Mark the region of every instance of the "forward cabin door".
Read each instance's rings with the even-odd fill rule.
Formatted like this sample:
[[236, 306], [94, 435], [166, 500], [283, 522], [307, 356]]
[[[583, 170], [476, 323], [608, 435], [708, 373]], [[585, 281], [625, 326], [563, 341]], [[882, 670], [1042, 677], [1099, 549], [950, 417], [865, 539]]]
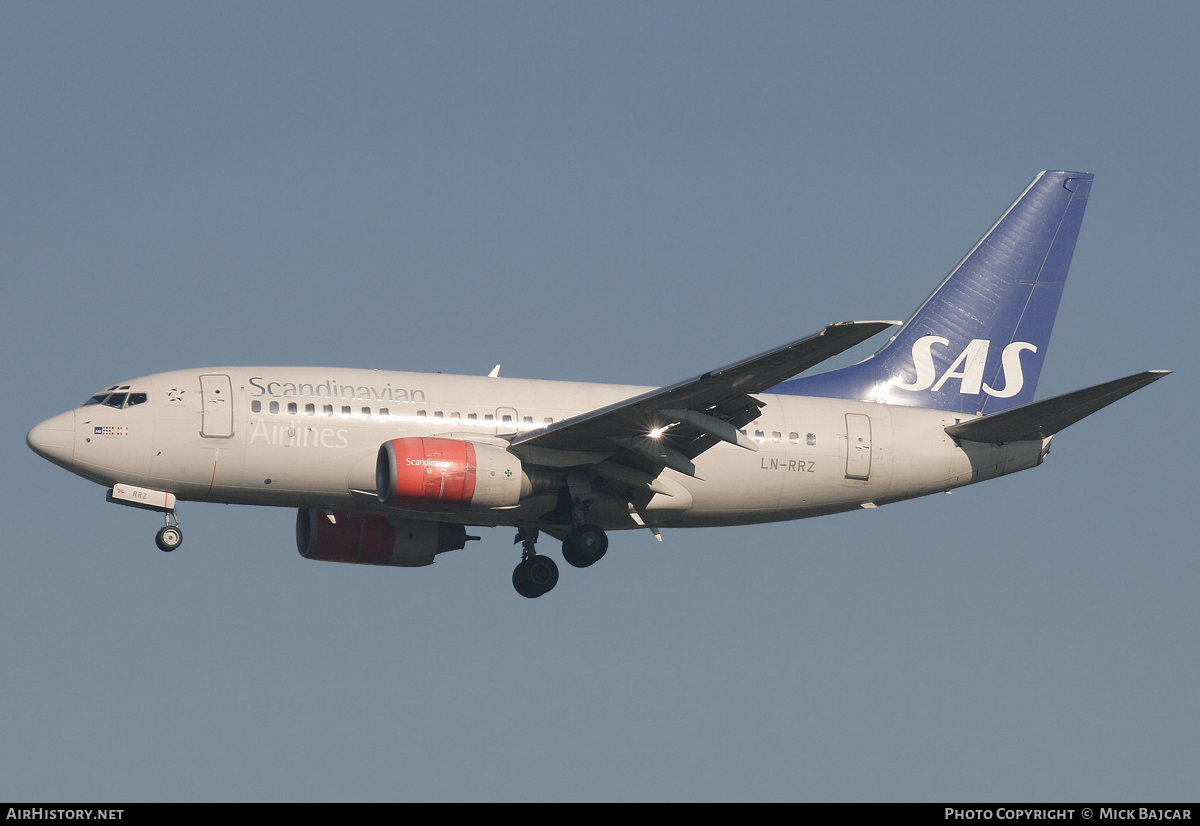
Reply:
[[201, 436], [211, 438], [229, 438], [233, 436], [233, 402], [230, 376], [224, 375], [210, 375], [200, 375], [202, 411]]
[[846, 414], [847, 436], [846, 479], [869, 480], [871, 465], [872, 442], [870, 417], [862, 414]]

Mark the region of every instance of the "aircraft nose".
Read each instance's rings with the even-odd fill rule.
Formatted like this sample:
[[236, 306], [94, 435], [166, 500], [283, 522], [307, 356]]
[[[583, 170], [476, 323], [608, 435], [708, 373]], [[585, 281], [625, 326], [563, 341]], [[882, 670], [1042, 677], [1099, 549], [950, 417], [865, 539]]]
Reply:
[[68, 469], [73, 461], [75, 430], [75, 411], [69, 411], [46, 420], [34, 427], [27, 435], [27, 443], [34, 452], [46, 459]]

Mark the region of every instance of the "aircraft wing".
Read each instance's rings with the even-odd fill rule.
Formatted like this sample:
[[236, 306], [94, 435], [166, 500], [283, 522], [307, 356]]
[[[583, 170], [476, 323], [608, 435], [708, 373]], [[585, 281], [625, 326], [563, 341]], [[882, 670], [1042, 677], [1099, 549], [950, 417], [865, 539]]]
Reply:
[[[514, 451], [539, 464], [549, 450], [608, 455], [621, 453], [617, 463], [642, 468], [655, 476], [665, 466], [696, 477], [697, 473], [691, 459], [723, 440], [755, 451], [758, 446], [738, 430], [759, 416], [763, 404], [748, 395], [761, 392], [899, 323], [886, 321], [832, 323], [818, 333], [696, 377], [563, 420], [547, 427], [518, 435], [511, 442]], [[596, 463], [596, 457], [580, 463]]]
[[1098, 385], [946, 427], [945, 432], [956, 439], [986, 443], [1001, 443], [1038, 440], [1048, 437], [1127, 395], [1167, 375], [1170, 371], [1152, 370], [1118, 379]]

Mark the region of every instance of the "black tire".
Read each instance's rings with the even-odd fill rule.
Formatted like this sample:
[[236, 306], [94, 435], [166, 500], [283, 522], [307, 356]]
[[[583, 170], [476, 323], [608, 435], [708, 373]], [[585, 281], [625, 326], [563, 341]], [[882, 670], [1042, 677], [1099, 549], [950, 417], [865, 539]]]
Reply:
[[521, 562], [514, 568], [512, 579], [515, 590], [522, 596], [530, 599], [539, 597], [550, 590], [556, 585], [559, 575], [557, 565], [550, 558], [540, 555], [535, 555], [529, 559]]
[[549, 557], [542, 555], [536, 555], [529, 560], [528, 576], [541, 595], [553, 589], [559, 580], [559, 571], [555, 562]]
[[601, 559], [608, 550], [608, 540], [605, 531], [596, 525], [586, 524], [572, 530], [563, 541], [563, 558], [571, 565], [578, 568], [588, 567]]
[[175, 526], [165, 526], [156, 533], [155, 542], [158, 548], [164, 552], [170, 552], [178, 548], [181, 544], [183, 539], [181, 530]]
[[541, 592], [537, 589], [529, 576], [529, 561], [523, 561], [514, 568], [512, 576], [512, 582], [515, 589], [521, 596], [531, 599], [540, 596]]

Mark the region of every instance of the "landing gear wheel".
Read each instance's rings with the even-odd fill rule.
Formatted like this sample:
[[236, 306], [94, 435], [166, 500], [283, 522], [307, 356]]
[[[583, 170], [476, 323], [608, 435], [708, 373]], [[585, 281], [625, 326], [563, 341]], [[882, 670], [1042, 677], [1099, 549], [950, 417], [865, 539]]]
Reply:
[[514, 569], [512, 578], [514, 587], [519, 594], [527, 598], [536, 598], [551, 590], [557, 583], [559, 576], [557, 565], [548, 557], [541, 555], [535, 555], [518, 564]]
[[180, 546], [182, 542], [182, 532], [177, 526], [167, 525], [160, 529], [155, 536], [155, 542], [158, 548], [165, 552], [171, 552]]
[[600, 560], [605, 554], [608, 548], [608, 540], [605, 531], [596, 525], [586, 524], [573, 529], [566, 537], [563, 542], [563, 558], [571, 565], [578, 568], [585, 568]]

